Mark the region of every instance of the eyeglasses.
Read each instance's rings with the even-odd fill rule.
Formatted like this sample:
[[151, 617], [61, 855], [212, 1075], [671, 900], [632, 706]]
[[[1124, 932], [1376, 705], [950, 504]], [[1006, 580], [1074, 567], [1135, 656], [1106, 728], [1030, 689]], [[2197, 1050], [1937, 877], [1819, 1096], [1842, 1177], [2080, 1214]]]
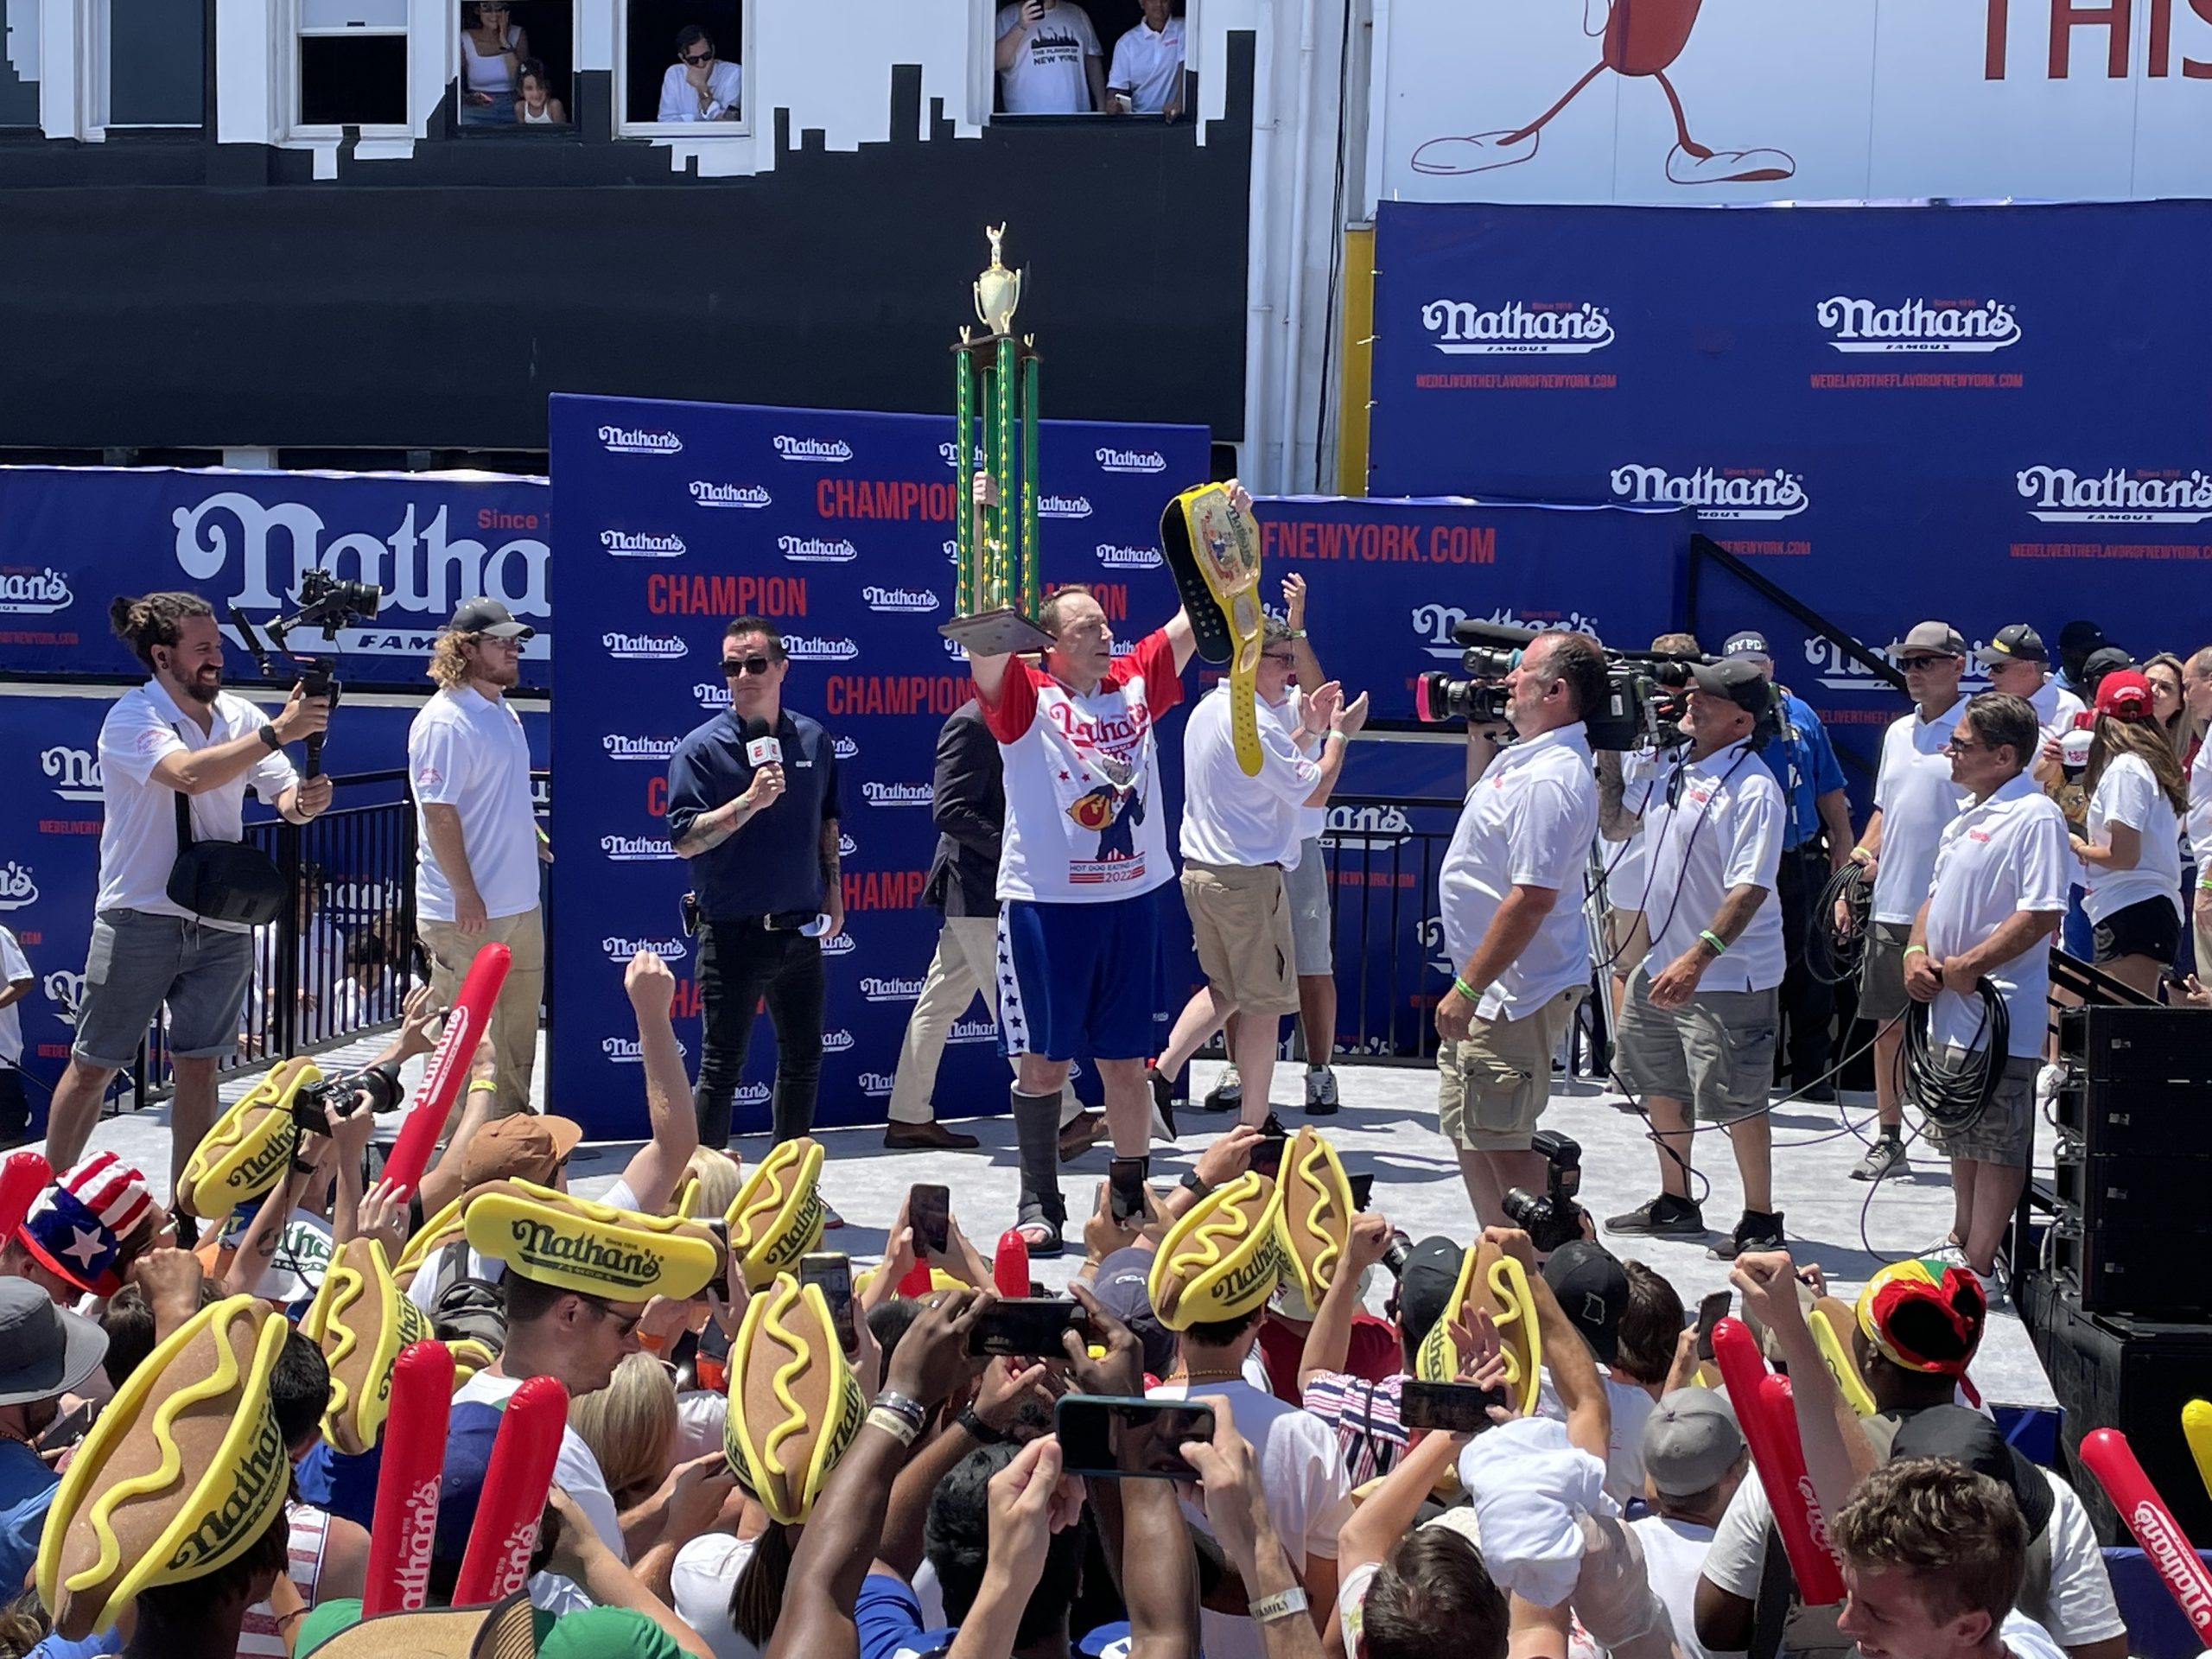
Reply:
[[713, 48], [709, 48], [696, 54], [682, 54], [682, 60], [684, 63], [696, 66], [713, 61], [716, 54]]
[[765, 676], [773, 664], [768, 657], [757, 655], [743, 658], [725, 658], [721, 665], [724, 677], [733, 678], [746, 675]]
[[1294, 652], [1262, 652], [1262, 656], [1263, 660], [1282, 664], [1294, 664], [1296, 658]]
[[1947, 656], [1931, 655], [1918, 655], [1897, 658], [1897, 665], [1906, 672], [1923, 671], [1954, 659]]

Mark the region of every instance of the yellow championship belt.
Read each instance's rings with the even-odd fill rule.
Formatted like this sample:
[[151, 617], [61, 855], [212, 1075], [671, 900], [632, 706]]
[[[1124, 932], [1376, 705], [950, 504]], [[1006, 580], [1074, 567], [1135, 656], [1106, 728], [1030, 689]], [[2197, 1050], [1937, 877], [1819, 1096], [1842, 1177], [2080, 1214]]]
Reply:
[[1463, 1318], [1469, 1298], [1478, 1294], [1488, 1303], [1505, 1362], [1505, 1385], [1511, 1392], [1515, 1409], [1525, 1416], [1534, 1413], [1538, 1395], [1542, 1353], [1533, 1294], [1521, 1264], [1492, 1244], [1484, 1243], [1465, 1251], [1460, 1274], [1446, 1308], [1424, 1338], [1416, 1357], [1416, 1376], [1427, 1382], [1448, 1382], [1456, 1379], [1463, 1359], [1449, 1328], [1453, 1320]]
[[1279, 1222], [1281, 1203], [1281, 1191], [1267, 1178], [1249, 1171], [1199, 1201], [1181, 1216], [1161, 1240], [1148, 1276], [1147, 1291], [1160, 1323], [1171, 1330], [1184, 1331], [1194, 1324], [1237, 1319], [1264, 1303], [1282, 1276], [1283, 1255]]
[[237, 1206], [262, 1198], [283, 1178], [300, 1141], [291, 1114], [292, 1102], [300, 1089], [320, 1082], [323, 1075], [312, 1061], [302, 1058], [278, 1065], [216, 1121], [192, 1154], [176, 1188], [178, 1202], [191, 1213], [207, 1221], [226, 1219]]
[[817, 1285], [802, 1286], [786, 1273], [752, 1296], [730, 1356], [724, 1452], [732, 1472], [776, 1521], [790, 1525], [803, 1524], [868, 1411], [859, 1384], [839, 1343], [825, 1297]]
[[1332, 1145], [1305, 1124], [1286, 1147], [1279, 1166], [1281, 1199], [1279, 1224], [1287, 1269], [1309, 1307], [1318, 1311], [1342, 1263], [1353, 1210], [1349, 1182]]
[[1255, 683], [1264, 619], [1257, 592], [1262, 556], [1259, 530], [1251, 517], [1236, 508], [1224, 485], [1211, 484], [1182, 492], [1167, 505], [1161, 520], [1162, 548], [1192, 627], [1197, 653], [1206, 661], [1230, 664], [1231, 731], [1238, 764], [1246, 776], [1257, 776], [1262, 767]]

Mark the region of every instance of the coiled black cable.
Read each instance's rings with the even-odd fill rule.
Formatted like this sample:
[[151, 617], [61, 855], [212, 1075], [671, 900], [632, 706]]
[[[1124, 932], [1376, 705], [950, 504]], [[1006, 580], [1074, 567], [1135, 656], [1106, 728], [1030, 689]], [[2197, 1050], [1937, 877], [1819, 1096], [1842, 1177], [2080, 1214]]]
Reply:
[[[1824, 984], [1834, 985], [1858, 976], [1871, 931], [1872, 887], [1866, 877], [1866, 867], [1854, 859], [1833, 874], [1822, 889], [1812, 913], [1808, 918], [1804, 944], [1808, 972]], [[1839, 928], [1834, 916], [1838, 904], [1845, 905], [1848, 925]]]
[[2008, 1056], [2009, 1014], [2002, 995], [1986, 977], [1977, 980], [1975, 989], [1983, 1007], [1982, 1022], [1973, 1043], [1955, 1068], [1936, 1055], [1930, 1047], [1930, 1003], [1914, 1001], [1908, 1011], [1901, 1057], [1904, 1097], [1918, 1107], [1929, 1126], [1946, 1134], [1962, 1132], [1979, 1122], [2002, 1080]]

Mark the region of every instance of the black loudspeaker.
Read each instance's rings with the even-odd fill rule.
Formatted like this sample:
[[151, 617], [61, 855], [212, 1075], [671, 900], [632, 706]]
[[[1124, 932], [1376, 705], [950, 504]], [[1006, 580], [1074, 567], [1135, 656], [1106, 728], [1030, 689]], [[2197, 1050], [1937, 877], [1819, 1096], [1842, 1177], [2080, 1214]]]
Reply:
[[2198, 1020], [2202, 1010], [2184, 1007], [2131, 1007], [2094, 1004], [2062, 1010], [2058, 1024], [2062, 1057], [2078, 1075], [2090, 1082], [2205, 1084], [2212, 1082], [2212, 1046], [2204, 1043]]
[[2034, 1274], [2020, 1281], [2019, 1307], [2065, 1417], [2061, 1445], [2067, 1476], [2080, 1493], [2102, 1543], [2122, 1547], [2134, 1542], [2096, 1478], [2077, 1461], [2081, 1441], [2094, 1428], [2108, 1426], [2123, 1431], [2149, 1477], [2195, 1545], [2212, 1546], [2212, 1503], [2182, 1433], [2181, 1409], [2192, 1398], [2212, 1397], [2212, 1329], [2082, 1312], [2048, 1275]]

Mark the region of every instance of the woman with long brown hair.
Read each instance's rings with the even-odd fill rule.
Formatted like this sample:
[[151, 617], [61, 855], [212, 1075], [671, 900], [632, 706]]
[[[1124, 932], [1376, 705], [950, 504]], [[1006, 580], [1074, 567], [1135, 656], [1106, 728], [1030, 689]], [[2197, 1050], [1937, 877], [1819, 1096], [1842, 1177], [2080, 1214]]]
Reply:
[[2095, 965], [2145, 995], [2156, 997], [2160, 977], [2173, 960], [2181, 927], [2179, 832], [2188, 786], [2172, 747], [2156, 720], [2152, 685], [2140, 671], [2122, 669], [2105, 675], [2096, 695], [2097, 720], [2084, 782], [2090, 793], [2082, 836], [2071, 836], [2072, 849], [2083, 864], [2086, 910], [2094, 929]]

